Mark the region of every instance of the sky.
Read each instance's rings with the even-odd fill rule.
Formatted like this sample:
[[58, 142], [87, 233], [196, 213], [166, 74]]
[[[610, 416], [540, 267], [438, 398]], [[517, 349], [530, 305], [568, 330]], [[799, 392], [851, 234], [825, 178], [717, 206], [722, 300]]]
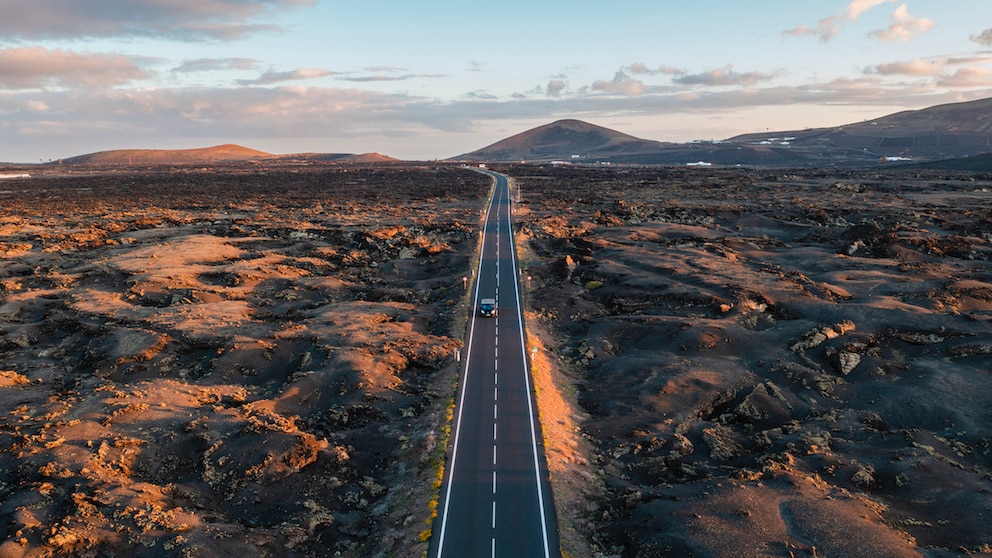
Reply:
[[858, 122], [909, 109], [992, 97], [992, 0], [619, 0], [506, 0], [496, 3], [383, 0], [0, 0], [0, 161], [39, 162], [110, 149], [180, 149], [234, 143], [272, 153], [382, 153], [402, 159], [431, 160], [473, 151], [516, 133], [563, 118], [575, 118], [647, 139], [678, 142], [725, 139], [742, 133], [786, 131]]

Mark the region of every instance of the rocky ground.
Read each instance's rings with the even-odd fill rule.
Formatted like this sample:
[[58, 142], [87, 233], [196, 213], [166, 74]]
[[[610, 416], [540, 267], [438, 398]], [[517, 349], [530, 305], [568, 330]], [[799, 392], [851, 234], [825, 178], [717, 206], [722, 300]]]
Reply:
[[[585, 495], [559, 507], [565, 538], [593, 534], [571, 545], [570, 554], [635, 557], [810, 556], [947, 556], [992, 555], [992, 176], [914, 171], [778, 171], [774, 170], [541, 168], [516, 166], [500, 169], [514, 177], [523, 194], [517, 217], [533, 328], [548, 332], [549, 360], [560, 386], [576, 386], [574, 419], [589, 453], [570, 467], [589, 482], [573, 482]], [[552, 467], [559, 453], [550, 442]]]
[[251, 167], [91, 173], [33, 172], [34, 177], [0, 182], [0, 514], [0, 556], [417, 556], [425, 547], [456, 369], [451, 353], [460, 346], [465, 297], [461, 278], [471, 266], [488, 178], [465, 170], [339, 167], [264, 169]]
[[[425, 550], [451, 407], [466, 300], [460, 279], [472, 265], [488, 178], [462, 169], [336, 166], [268, 168], [234, 165], [229, 168], [50, 173], [0, 183], [0, 556], [418, 556]], [[517, 221], [539, 405], [566, 556], [951, 556], [992, 554], [992, 262], [992, 176], [949, 172], [595, 168], [514, 166], [503, 168], [522, 189]]]

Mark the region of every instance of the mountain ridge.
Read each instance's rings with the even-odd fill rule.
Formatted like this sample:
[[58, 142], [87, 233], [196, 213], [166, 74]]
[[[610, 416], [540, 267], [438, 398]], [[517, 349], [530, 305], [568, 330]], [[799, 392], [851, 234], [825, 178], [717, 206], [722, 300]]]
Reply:
[[398, 160], [376, 152], [359, 154], [341, 153], [306, 153], [279, 155], [269, 153], [234, 144], [229, 143], [211, 147], [187, 149], [125, 149], [102, 151], [62, 159], [59, 164], [68, 165], [120, 166], [174, 165], [191, 164], [209, 164], [252, 161], [261, 162], [270, 161], [279, 162], [301, 161], [310, 162], [369, 163], [394, 162]]
[[674, 143], [643, 139], [610, 129], [575, 120], [560, 120], [522, 132], [478, 150], [457, 156], [453, 160], [504, 162], [557, 162], [682, 165], [703, 162], [720, 165], [783, 166], [868, 166], [896, 160], [913, 160], [932, 161], [973, 156], [992, 151], [992, 98], [956, 103], [949, 103], [916, 110], [902, 111], [874, 119], [823, 128], [743, 134], [720, 141]]

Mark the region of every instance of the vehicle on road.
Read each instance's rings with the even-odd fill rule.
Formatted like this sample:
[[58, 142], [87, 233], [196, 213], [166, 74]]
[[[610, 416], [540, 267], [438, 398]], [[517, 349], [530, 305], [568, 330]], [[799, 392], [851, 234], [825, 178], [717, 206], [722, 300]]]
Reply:
[[488, 317], [495, 316], [497, 313], [496, 300], [492, 298], [486, 298], [480, 300], [480, 313], [484, 316]]

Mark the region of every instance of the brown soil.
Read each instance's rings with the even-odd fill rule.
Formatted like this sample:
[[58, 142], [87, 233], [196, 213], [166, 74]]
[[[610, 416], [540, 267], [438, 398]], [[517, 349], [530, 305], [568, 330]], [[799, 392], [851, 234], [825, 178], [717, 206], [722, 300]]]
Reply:
[[569, 434], [567, 420], [547, 446], [552, 468], [562, 455], [574, 465], [552, 474], [568, 554], [634, 557], [689, 556], [946, 556], [992, 554], [992, 381], [992, 176], [898, 172], [550, 168], [518, 167], [503, 168], [521, 186], [523, 202], [517, 212], [532, 324], [558, 352], [543, 363], [567, 399], [572, 384], [580, 410], [556, 415], [576, 419], [580, 434]]
[[451, 352], [460, 346], [465, 297], [460, 279], [471, 266], [488, 178], [465, 170], [338, 168], [283, 169], [263, 172], [233, 168], [211, 171], [84, 174], [5, 180], [0, 198], [0, 420], [0, 556], [413, 556], [427, 547], [420, 539], [428, 520], [456, 368]]

